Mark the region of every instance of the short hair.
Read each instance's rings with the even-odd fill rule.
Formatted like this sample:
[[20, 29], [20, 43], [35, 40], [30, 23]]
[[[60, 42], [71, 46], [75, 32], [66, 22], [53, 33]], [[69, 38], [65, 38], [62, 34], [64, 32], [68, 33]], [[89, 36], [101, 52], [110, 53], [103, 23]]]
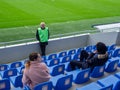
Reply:
[[38, 53], [34, 52], [29, 55], [29, 60], [32, 61], [33, 61], [38, 58]]
[[98, 42], [96, 45], [96, 48], [99, 54], [105, 54], [107, 50], [107, 49], [106, 45], [102, 42]]

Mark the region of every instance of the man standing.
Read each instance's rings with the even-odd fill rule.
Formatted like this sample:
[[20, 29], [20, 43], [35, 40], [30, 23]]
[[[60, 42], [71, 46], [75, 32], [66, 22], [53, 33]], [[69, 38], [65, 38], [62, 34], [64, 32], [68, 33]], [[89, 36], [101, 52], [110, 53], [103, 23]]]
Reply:
[[49, 35], [49, 31], [48, 27], [45, 26], [45, 22], [41, 22], [40, 24], [40, 28], [37, 29], [36, 36], [37, 40], [39, 40], [40, 44], [40, 45], [42, 56], [45, 56], [46, 54], [45, 55], [46, 47], [48, 44]]

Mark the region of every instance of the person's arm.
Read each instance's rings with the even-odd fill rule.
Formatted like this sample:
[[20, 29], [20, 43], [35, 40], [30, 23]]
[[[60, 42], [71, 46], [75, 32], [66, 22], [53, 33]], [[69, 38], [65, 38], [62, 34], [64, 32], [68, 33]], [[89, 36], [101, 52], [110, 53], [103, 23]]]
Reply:
[[38, 33], [38, 29], [36, 32], [36, 39], [40, 41], [39, 34]]
[[30, 85], [31, 81], [27, 76], [26, 74], [26, 70], [24, 70], [23, 76], [22, 80], [23, 86]]

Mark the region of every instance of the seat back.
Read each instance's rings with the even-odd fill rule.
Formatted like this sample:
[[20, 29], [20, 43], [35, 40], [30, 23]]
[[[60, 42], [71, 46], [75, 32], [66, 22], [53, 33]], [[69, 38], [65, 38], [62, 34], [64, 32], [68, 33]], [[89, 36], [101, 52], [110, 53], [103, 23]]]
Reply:
[[15, 87], [21, 87], [22, 89], [23, 85], [22, 80], [22, 75], [18, 75], [17, 77], [16, 75], [15, 82]]
[[76, 53], [76, 51], [77, 50], [73, 49], [68, 51], [68, 55], [71, 55]]
[[91, 77], [96, 78], [104, 75], [104, 73], [105, 65], [101, 66], [98, 66], [94, 67], [94, 68], [91, 74]]
[[11, 63], [10, 68], [17, 68], [22, 66], [22, 62], [13, 62], [15, 63]]
[[10, 90], [11, 86], [10, 88], [10, 81], [7, 79], [2, 79], [4, 80], [0, 80], [0, 90]]
[[46, 82], [42, 83], [41, 83], [35, 86], [34, 89], [35, 90], [52, 90], [53, 86], [51, 81]]
[[89, 80], [90, 72], [90, 68], [82, 70], [80, 70], [82, 71], [78, 73], [74, 81], [75, 83], [80, 84], [88, 81]]
[[77, 50], [77, 54], [80, 54], [83, 49], [84, 48], [78, 48]]
[[63, 57], [67, 55], [67, 52], [65, 51], [61, 52], [60, 52], [58, 56], [59, 57]]
[[88, 52], [92, 52], [92, 46], [88, 46], [84, 49]]
[[114, 51], [112, 56], [115, 57], [120, 57], [120, 48], [115, 50]]
[[62, 58], [61, 63], [65, 63], [71, 61], [71, 56], [69, 55], [70, 56], [66, 56]]
[[52, 76], [55, 76], [60, 74], [64, 74], [65, 66], [64, 64], [60, 64], [62, 65], [57, 65], [53, 67], [53, 69], [51, 73]]
[[8, 70], [8, 65], [4, 64], [0, 65], [0, 71]]
[[108, 48], [108, 51], [115, 50], [116, 46], [114, 43], [112, 46], [111, 44]]
[[48, 60], [54, 59], [57, 58], [57, 54], [51, 54], [48, 56]]
[[58, 79], [57, 84], [56, 82], [55, 90], [68, 90], [72, 85], [73, 75], [67, 75], [63, 77]]
[[76, 54], [74, 55], [72, 60], [80, 60], [80, 54]]
[[12, 76], [16, 76], [17, 74], [17, 69], [10, 69], [3, 72], [3, 78], [8, 78]]
[[60, 59], [58, 58], [54, 59], [52, 59], [49, 64], [49, 66], [51, 66], [58, 65], [60, 61]]
[[106, 63], [105, 70], [107, 72], [112, 72], [116, 71], [119, 61], [118, 58], [117, 60], [111, 61]]

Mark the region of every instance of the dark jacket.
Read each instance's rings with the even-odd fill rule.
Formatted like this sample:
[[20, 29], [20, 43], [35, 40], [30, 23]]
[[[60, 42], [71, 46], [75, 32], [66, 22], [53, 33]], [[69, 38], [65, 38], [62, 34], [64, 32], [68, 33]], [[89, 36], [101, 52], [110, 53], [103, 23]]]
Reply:
[[89, 67], [93, 70], [94, 67], [97, 66], [101, 66], [105, 64], [107, 62], [108, 58], [108, 53], [104, 54], [99, 54], [91, 53], [87, 59], [86, 62], [87, 62]]

